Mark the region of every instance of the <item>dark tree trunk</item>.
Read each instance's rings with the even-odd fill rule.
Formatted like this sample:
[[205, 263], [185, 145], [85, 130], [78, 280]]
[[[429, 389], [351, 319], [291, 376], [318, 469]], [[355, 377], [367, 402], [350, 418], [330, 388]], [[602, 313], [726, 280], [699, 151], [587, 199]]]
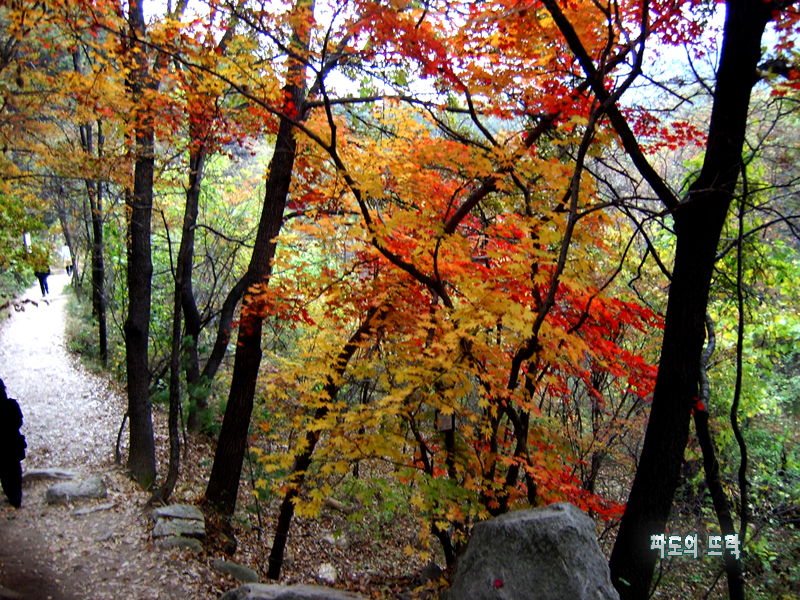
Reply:
[[[264, 316], [263, 299], [271, 272], [271, 264], [276, 248], [275, 239], [279, 234], [283, 221], [283, 215], [293, 171], [296, 148], [292, 122], [284, 117], [280, 124], [273, 157], [270, 166], [264, 202], [256, 239], [245, 282], [246, 290], [242, 306], [231, 388], [210, 478], [206, 492], [206, 500], [221, 514], [232, 515], [235, 509], [248, 432], [254, 399], [256, 382], [262, 354], [261, 345], [261, 333]], [[295, 63], [289, 78], [293, 83], [286, 85], [287, 106], [302, 107], [306, 98], [302, 65]]]
[[102, 189], [101, 185], [98, 181], [96, 201], [92, 209], [91, 267], [92, 273], [92, 302], [93, 314], [97, 320], [98, 328], [98, 340], [99, 356], [103, 365], [107, 364], [108, 352], [107, 313], [107, 306], [105, 290], [105, 274], [104, 255]]
[[[92, 310], [98, 324], [98, 345], [100, 360], [105, 365], [107, 361], [107, 332], [105, 286], [105, 279], [103, 229], [103, 212], [102, 181], [87, 178], [85, 182], [91, 218], [91, 234], [90, 238], [91, 250]], [[84, 150], [89, 157], [93, 156], [92, 129], [90, 125], [81, 126], [81, 140]], [[102, 153], [103, 137], [101, 124], [98, 120], [98, 158]], [[77, 262], [73, 257], [73, 277], [77, 277]]]
[[[93, 314], [98, 324], [98, 349], [101, 362], [106, 366], [108, 353], [104, 256], [102, 180], [87, 178], [85, 182], [90, 213], [91, 227], [88, 232], [90, 241], [91, 255], [92, 303]], [[93, 129], [91, 124], [80, 125], [79, 131], [81, 147], [88, 158], [92, 159], [94, 155]], [[105, 138], [103, 133], [102, 120], [97, 119], [97, 159], [103, 156]], [[72, 257], [73, 271], [73, 279], [77, 290], [79, 281], [77, 256], [68, 240]], [[80, 52], [76, 51], [73, 55], [73, 64], [76, 72], [82, 75], [83, 71]]]
[[170, 360], [168, 427], [170, 443], [169, 461], [167, 477], [162, 485], [151, 498], [150, 502], [168, 502], [180, 473], [180, 406], [181, 402], [180, 387], [180, 368], [183, 333], [182, 326], [183, 314], [182, 309], [187, 281], [187, 272], [191, 273], [194, 240], [193, 231], [196, 222], [199, 193], [199, 182], [196, 176], [198, 167], [202, 173], [203, 154], [198, 161], [190, 161], [190, 186], [187, 192], [187, 200], [178, 255], [176, 263], [173, 303], [172, 338]]
[[649, 422], [637, 471], [610, 561], [612, 580], [622, 600], [645, 600], [648, 596], [657, 555], [650, 547], [650, 536], [664, 531], [676, 488], [688, 436], [692, 408], [698, 395], [699, 371], [704, 338], [704, 322], [713, 268], [719, 239], [738, 180], [751, 90], [756, 81], [756, 71], [761, 53], [760, 40], [773, 8], [771, 3], [758, 0], [729, 0], [705, 160], [700, 176], [690, 188], [688, 197], [673, 213], [677, 240], [675, 261], [669, 295], [660, 363]]
[[[190, 400], [187, 418], [187, 427], [189, 431], [196, 432], [200, 429], [200, 412], [206, 407], [205, 396], [200, 389], [200, 375], [198, 351], [198, 339], [202, 326], [201, 317], [194, 297], [192, 283], [194, 253], [195, 231], [199, 209], [199, 202], [206, 157], [206, 148], [201, 146], [191, 150], [189, 165], [190, 169], [183, 228], [177, 268], [181, 274], [179, 286], [181, 305], [183, 309], [186, 335], [184, 345], [187, 354], [186, 371], [187, 390]], [[196, 135], [191, 135], [192, 140]]]
[[[710, 414], [705, 410], [696, 409], [694, 413], [694, 422], [700, 446], [702, 451], [706, 483], [709, 490], [722, 535], [733, 535], [737, 533], [734, 524], [730, 504], [727, 497], [720, 476], [719, 465], [717, 458], [714, 444], [708, 424]], [[728, 583], [729, 595], [730, 600], [744, 600], [745, 596], [742, 563], [729, 550], [725, 548], [724, 566]]]
[[[156, 477], [156, 465], [149, 386], [148, 352], [152, 267], [151, 250], [151, 218], [153, 194], [154, 154], [154, 132], [151, 119], [146, 113], [137, 115], [135, 140], [136, 150], [133, 191], [126, 196], [128, 223], [127, 252], [128, 314], [124, 324], [129, 418], [130, 422], [130, 446], [127, 468], [144, 489], [150, 488]], [[150, 75], [145, 45], [135, 41], [133, 48], [135, 64], [130, 76], [129, 87], [134, 100], [141, 106], [143, 92]], [[141, 0], [131, 0], [129, 7], [129, 23], [133, 40], [144, 39], [145, 27]]]
[[[736, 534], [730, 505], [721, 480], [715, 445], [709, 426], [710, 385], [707, 373], [707, 367], [716, 345], [714, 323], [710, 315], [706, 312], [707, 345], [702, 355], [700, 375], [700, 387], [699, 400], [695, 405], [693, 413], [695, 428], [702, 453], [706, 482], [723, 536]], [[729, 595], [730, 600], [744, 600], [745, 596], [742, 564], [726, 547], [724, 557], [724, 566], [728, 583]]]
[[[92, 227], [91, 248], [92, 294], [93, 313], [98, 322], [98, 342], [100, 359], [104, 365], [107, 363], [108, 351], [107, 320], [107, 307], [105, 287], [104, 240], [103, 225], [104, 221], [103, 208], [102, 182], [98, 180], [96, 184], [96, 195], [89, 194]], [[97, 129], [98, 157], [102, 157], [104, 142], [104, 137], [102, 129], [102, 122], [98, 120]], [[73, 274], [78, 271], [74, 267]]]
[[233, 318], [235, 310], [247, 287], [247, 273], [234, 286], [229, 292], [223, 304], [219, 317], [218, 330], [214, 346], [211, 353], [208, 358], [200, 376], [200, 381], [202, 385], [213, 379], [224, 357], [230, 338]]
[[[64, 237], [69, 250], [73, 265], [77, 265], [74, 241], [71, 230], [69, 226], [69, 221], [66, 207], [60, 192], [56, 197], [55, 204]], [[76, 275], [77, 269], [73, 270], [73, 280], [75, 283], [75, 289], [76, 297], [80, 299], [80, 289], [78, 285], [78, 279]]]

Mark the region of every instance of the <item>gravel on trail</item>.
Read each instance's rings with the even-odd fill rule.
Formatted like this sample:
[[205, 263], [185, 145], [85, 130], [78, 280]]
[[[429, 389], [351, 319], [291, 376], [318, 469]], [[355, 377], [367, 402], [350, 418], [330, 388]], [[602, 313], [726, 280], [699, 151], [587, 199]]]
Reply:
[[[9, 396], [18, 399], [23, 415], [28, 448], [23, 468], [59, 468], [75, 472], [81, 480], [99, 474], [108, 486], [108, 498], [85, 502], [48, 505], [43, 500], [52, 481], [31, 481], [23, 484], [23, 505], [18, 511], [11, 507], [0, 492], [0, 598], [35, 600], [71, 600], [75, 598], [149, 600], [168, 598], [210, 598], [207, 567], [181, 551], [157, 548], [151, 540], [152, 517], [143, 509], [148, 496], [135, 486], [113, 459], [115, 439], [125, 408], [124, 396], [104, 379], [89, 372], [65, 349], [64, 320], [67, 297], [63, 292], [70, 279], [61, 271], [49, 277], [50, 296], [42, 300], [38, 284], [25, 292], [20, 312], [7, 308], [0, 324], [0, 377], [4, 380]], [[90, 512], [75, 510], [102, 504], [114, 505]]]

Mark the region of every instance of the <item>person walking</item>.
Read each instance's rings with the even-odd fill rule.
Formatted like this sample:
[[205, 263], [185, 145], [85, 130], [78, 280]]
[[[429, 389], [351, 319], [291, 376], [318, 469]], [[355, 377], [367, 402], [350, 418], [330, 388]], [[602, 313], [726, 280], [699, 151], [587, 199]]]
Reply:
[[49, 265], [45, 270], [40, 270], [33, 272], [39, 282], [43, 298], [49, 294], [49, 289], [47, 279], [51, 273]]
[[24, 435], [19, 432], [23, 422], [23, 416], [17, 400], [8, 397], [4, 383], [0, 378], [0, 483], [11, 505], [18, 509], [21, 505], [22, 499], [22, 468], [21, 461], [25, 458], [27, 445]]
[[68, 276], [72, 275], [73, 264], [70, 249], [68, 245], [63, 245], [60, 251], [61, 256], [63, 261], [65, 270]]

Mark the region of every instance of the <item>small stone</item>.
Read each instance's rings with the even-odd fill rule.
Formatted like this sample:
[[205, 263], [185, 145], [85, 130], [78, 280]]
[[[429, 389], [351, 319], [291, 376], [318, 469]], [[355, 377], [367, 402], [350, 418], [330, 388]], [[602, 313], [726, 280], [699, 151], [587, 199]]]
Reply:
[[201, 542], [195, 538], [175, 537], [168, 537], [157, 540], [157, 545], [163, 548], [168, 549], [176, 548], [181, 549], [187, 549], [198, 553], [203, 551], [203, 546]]
[[66, 482], [58, 483], [49, 488], [46, 493], [45, 502], [52, 504], [77, 500], [103, 498], [107, 497], [107, 489], [104, 482], [100, 476], [93, 476], [79, 483], [75, 482]]
[[259, 577], [256, 571], [242, 565], [220, 559], [216, 559], [212, 561], [212, 566], [219, 572], [230, 575], [236, 579], [244, 583], [258, 583]]
[[319, 580], [323, 582], [331, 585], [335, 583], [337, 579], [337, 572], [335, 567], [330, 563], [323, 563], [319, 565], [317, 575]]
[[229, 591], [219, 598], [219, 600], [366, 600], [365, 596], [346, 591], [315, 585], [299, 585], [261, 584], [254, 583], [245, 585], [234, 590]]
[[158, 538], [176, 536], [185, 537], [202, 538], [206, 535], [204, 523], [200, 521], [184, 519], [159, 519], [156, 524], [153, 530], [153, 537]]
[[175, 505], [165, 506], [155, 509], [154, 516], [157, 520], [161, 518], [172, 518], [201, 521], [204, 521], [204, 514], [196, 507], [191, 505], [181, 504], [177, 504]]
[[73, 510], [73, 515], [78, 516], [84, 516], [93, 513], [112, 509], [117, 505], [114, 503], [105, 503], [92, 507], [81, 508]]
[[77, 478], [77, 473], [67, 470], [56, 468], [47, 468], [43, 469], [28, 469], [23, 473], [22, 478], [23, 483], [28, 482], [46, 480], [71, 480]]
[[345, 535], [341, 534], [340, 535], [334, 534], [328, 534], [324, 536], [323, 535], [322, 539], [332, 545], [346, 550], [349, 546], [349, 540]]

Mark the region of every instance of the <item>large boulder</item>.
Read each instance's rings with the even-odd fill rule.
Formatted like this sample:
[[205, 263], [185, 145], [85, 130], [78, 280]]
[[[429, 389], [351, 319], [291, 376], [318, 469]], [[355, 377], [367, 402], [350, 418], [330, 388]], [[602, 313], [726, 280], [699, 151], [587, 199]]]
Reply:
[[464, 553], [457, 560], [452, 579], [452, 585], [444, 594], [445, 600], [498, 600], [512, 598], [516, 600], [618, 600], [619, 596], [611, 583], [608, 565], [595, 536], [593, 521], [578, 508], [568, 503], [558, 503], [546, 507], [516, 511], [476, 525]]
[[293, 585], [289, 586], [276, 584], [249, 584], [223, 594], [219, 600], [368, 600], [363, 596], [345, 591], [314, 585]]

